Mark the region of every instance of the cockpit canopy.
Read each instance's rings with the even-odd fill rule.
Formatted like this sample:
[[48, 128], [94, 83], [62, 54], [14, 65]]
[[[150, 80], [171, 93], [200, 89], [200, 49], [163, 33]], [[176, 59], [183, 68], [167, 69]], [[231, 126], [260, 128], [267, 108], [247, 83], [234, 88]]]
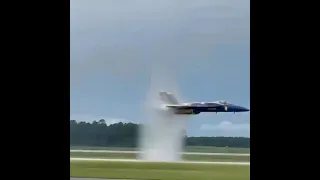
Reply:
[[[229, 105], [229, 103], [227, 101], [223, 100], [217, 100], [219, 101], [207, 102], [195, 102], [191, 104], [196, 105], [214, 105], [218, 104], [223, 105]], [[189, 105], [187, 104], [186, 104], [184, 105]]]
[[227, 105], [228, 104], [227, 101], [223, 100], [218, 100], [220, 101], [215, 101], [215, 102], [220, 104]]

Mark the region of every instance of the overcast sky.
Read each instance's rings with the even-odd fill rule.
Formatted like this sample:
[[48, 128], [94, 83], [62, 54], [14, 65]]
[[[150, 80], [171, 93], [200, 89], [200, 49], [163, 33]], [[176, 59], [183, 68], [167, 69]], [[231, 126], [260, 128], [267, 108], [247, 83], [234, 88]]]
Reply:
[[[150, 89], [150, 82], [154, 83], [154, 77], [160, 78], [164, 81], [179, 90], [179, 95], [184, 97], [178, 100], [202, 101], [226, 100], [231, 103], [240, 105], [250, 108], [250, 9], [249, 0], [166, 0], [157, 1], [143, 0], [71, 0], [71, 63], [71, 119], [91, 121], [103, 118], [109, 123], [121, 122], [139, 122], [141, 118], [141, 105], [145, 100], [146, 94]], [[250, 113], [225, 114], [221, 113], [212, 113], [191, 117], [188, 128], [188, 136], [250, 136]]]

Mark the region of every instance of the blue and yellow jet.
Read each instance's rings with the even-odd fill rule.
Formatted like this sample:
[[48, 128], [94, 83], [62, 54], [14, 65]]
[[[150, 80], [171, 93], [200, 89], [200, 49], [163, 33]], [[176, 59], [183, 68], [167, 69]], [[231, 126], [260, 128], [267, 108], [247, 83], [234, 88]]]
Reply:
[[225, 101], [204, 102], [199, 102], [183, 103], [179, 103], [175, 97], [174, 96], [174, 95], [168, 92], [160, 92], [159, 94], [162, 101], [166, 103], [165, 106], [166, 107], [172, 110], [175, 114], [188, 115], [194, 115], [199, 114], [202, 112], [217, 112], [215, 113], [222, 112], [234, 112], [232, 113], [241, 112], [246, 112], [250, 110], [247, 108], [228, 103]]

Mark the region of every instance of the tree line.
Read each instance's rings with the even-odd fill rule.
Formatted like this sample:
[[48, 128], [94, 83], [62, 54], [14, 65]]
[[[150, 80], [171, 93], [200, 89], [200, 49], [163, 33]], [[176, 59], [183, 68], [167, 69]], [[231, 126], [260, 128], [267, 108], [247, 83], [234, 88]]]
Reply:
[[[93, 146], [116, 147], [137, 147], [138, 141], [138, 133], [139, 125], [132, 123], [119, 123], [107, 125], [105, 121], [102, 119], [98, 121], [93, 121], [92, 123], [86, 122], [78, 122], [75, 120], [70, 120], [70, 146]], [[187, 137], [186, 135], [185, 142], [186, 146], [205, 146], [228, 147], [237, 147], [250, 148], [250, 138], [242, 137]]]

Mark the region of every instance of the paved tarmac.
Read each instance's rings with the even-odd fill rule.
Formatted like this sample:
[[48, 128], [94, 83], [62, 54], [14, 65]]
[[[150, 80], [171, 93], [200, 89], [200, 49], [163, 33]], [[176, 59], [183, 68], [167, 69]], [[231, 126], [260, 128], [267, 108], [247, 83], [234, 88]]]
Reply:
[[70, 177], [70, 180], [133, 180], [131, 179], [108, 179], [94, 178], [76, 178]]
[[[70, 150], [70, 152], [76, 152], [93, 153], [115, 153], [134, 154], [143, 153], [140, 151], [123, 151], [105, 150], [83, 150], [77, 149], [79, 150]], [[189, 152], [181, 152], [181, 154], [188, 155], [199, 155], [216, 156], [250, 156], [250, 154], [232, 153], [213, 153]]]
[[[143, 162], [147, 162], [149, 161], [134, 159], [114, 159], [96, 158], [80, 158], [70, 157], [70, 161], [102, 161], [106, 162], [110, 161], [119, 162], [138, 162], [136, 163]], [[213, 164], [230, 165], [241, 165], [250, 166], [250, 162], [215, 162], [197, 161], [177, 161], [179, 162], [173, 162], [176, 163], [200, 164]]]

